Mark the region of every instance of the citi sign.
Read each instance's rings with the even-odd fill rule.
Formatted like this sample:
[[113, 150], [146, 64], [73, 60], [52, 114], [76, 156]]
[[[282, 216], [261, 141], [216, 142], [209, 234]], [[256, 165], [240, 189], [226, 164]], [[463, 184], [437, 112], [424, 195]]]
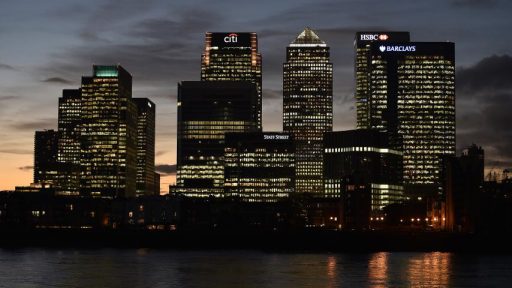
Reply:
[[235, 33], [230, 33], [230, 34], [224, 37], [224, 42], [227, 43], [237, 43], [237, 39], [238, 35]]
[[416, 46], [389, 46], [382, 45], [378, 47], [381, 52], [415, 52], [416, 50]]
[[375, 41], [379, 40], [380, 41], [384, 41], [389, 39], [389, 36], [386, 34], [361, 34], [360, 36], [360, 40], [365, 41]]

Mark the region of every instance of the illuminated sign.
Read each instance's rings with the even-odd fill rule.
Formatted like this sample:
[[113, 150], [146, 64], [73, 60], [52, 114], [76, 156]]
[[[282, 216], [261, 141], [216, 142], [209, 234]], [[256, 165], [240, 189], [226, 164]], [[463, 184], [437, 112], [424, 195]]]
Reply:
[[224, 42], [227, 43], [237, 43], [237, 40], [238, 34], [234, 33], [230, 33], [230, 34], [224, 37]]
[[271, 134], [273, 135], [264, 134], [263, 136], [264, 140], [287, 140], [289, 139], [289, 135], [281, 135]]
[[360, 40], [365, 41], [385, 41], [389, 39], [389, 36], [386, 34], [361, 34], [360, 36]]
[[240, 33], [230, 32], [228, 33], [212, 33], [211, 42], [211, 46], [216, 47], [222, 48], [226, 47], [230, 48], [243, 47], [251, 47], [251, 33]]
[[388, 46], [382, 45], [378, 47], [381, 52], [415, 52], [416, 50], [416, 46], [411, 45], [405, 46], [407, 45], [398, 45]]

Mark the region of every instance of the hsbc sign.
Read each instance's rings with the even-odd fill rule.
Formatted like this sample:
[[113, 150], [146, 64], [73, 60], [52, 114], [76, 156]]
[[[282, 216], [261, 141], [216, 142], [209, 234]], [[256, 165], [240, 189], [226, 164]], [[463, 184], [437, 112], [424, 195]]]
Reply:
[[360, 34], [360, 40], [363, 41], [385, 41], [389, 39], [389, 36], [386, 34]]

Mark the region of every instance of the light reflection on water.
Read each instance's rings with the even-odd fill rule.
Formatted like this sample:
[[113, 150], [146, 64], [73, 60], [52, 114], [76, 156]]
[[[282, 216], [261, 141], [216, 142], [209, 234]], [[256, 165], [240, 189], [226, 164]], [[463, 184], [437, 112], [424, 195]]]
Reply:
[[473, 287], [508, 286], [511, 279], [512, 255], [470, 255], [434, 252], [430, 253], [402, 253], [390, 252], [350, 254], [310, 254], [270, 253], [250, 251], [182, 251], [145, 249], [123, 250], [108, 249], [90, 250], [85, 249], [75, 250], [23, 249], [13, 250], [0, 249], [0, 286], [5, 287], [198, 287], [402, 287], [452, 287], [469, 286]]

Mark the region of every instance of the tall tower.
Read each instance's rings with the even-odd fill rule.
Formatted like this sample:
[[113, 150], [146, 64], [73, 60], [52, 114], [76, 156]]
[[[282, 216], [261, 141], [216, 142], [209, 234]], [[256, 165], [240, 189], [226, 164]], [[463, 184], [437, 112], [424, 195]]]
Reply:
[[257, 129], [262, 130], [262, 60], [261, 55], [258, 51], [257, 33], [218, 33], [206, 32], [205, 50], [202, 55], [201, 68], [201, 81], [249, 81], [256, 84], [257, 92], [255, 105], [255, 109], [257, 121]]
[[382, 43], [375, 42], [371, 45], [370, 86], [370, 97], [368, 109], [370, 127], [388, 133], [391, 144], [395, 149], [403, 151], [404, 186], [406, 192], [424, 195], [431, 195], [441, 191], [441, 159], [446, 156], [455, 156], [455, 44], [448, 42], [428, 42]]
[[60, 171], [59, 180], [60, 186], [57, 193], [64, 195], [79, 195], [80, 161], [81, 156], [80, 137], [80, 129], [82, 113], [81, 89], [65, 89], [59, 99], [58, 116], [58, 129], [59, 133], [58, 148], [58, 159]]
[[371, 44], [375, 42], [383, 43], [390, 42], [410, 42], [410, 37], [409, 32], [357, 32], [354, 43], [355, 55], [355, 89], [355, 93], [357, 117], [357, 129], [366, 129], [370, 128], [369, 119], [369, 112], [368, 108], [370, 96], [370, 80], [371, 54], [370, 52]]
[[93, 77], [83, 77], [81, 89], [82, 105], [82, 121], [80, 129], [81, 159], [81, 193], [88, 196], [109, 197], [135, 197], [136, 175], [137, 108], [132, 99], [132, 77], [126, 70], [119, 65], [109, 66], [101, 66], [93, 65]]
[[283, 65], [283, 130], [293, 134], [296, 142], [296, 193], [323, 193], [323, 133], [332, 131], [333, 116], [332, 111], [333, 98], [332, 93], [332, 66], [329, 55], [329, 47], [310, 28], [306, 28], [287, 48], [287, 56], [286, 61]]
[[48, 184], [55, 185], [56, 180], [58, 143], [59, 135], [57, 131], [53, 130], [35, 131], [34, 152], [34, 183]]
[[137, 107], [137, 168], [136, 191], [136, 196], [153, 195], [156, 193], [155, 188], [155, 104], [147, 98], [132, 98]]

